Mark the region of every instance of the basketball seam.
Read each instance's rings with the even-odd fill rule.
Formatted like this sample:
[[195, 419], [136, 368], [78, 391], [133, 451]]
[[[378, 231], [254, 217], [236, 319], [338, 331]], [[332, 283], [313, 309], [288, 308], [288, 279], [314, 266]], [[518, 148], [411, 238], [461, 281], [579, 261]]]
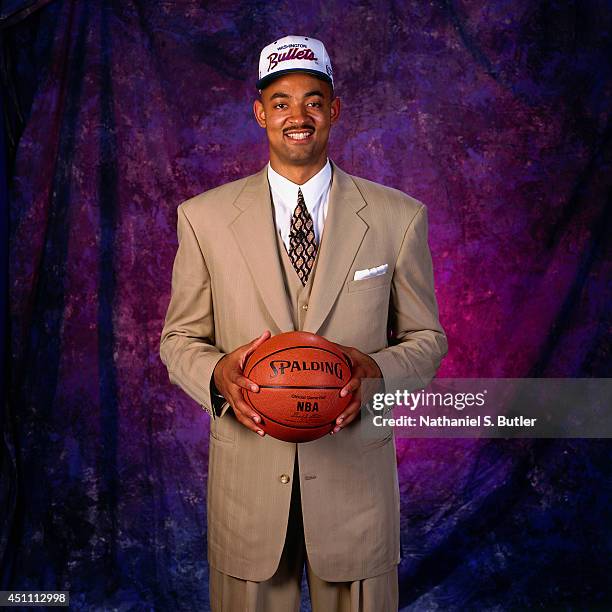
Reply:
[[335, 419], [318, 425], [297, 425], [293, 424], [289, 425], [287, 424], [272, 418], [260, 410], [256, 409], [259, 413], [270, 421], [282, 427], [289, 429], [317, 429], [329, 426], [335, 422]]
[[299, 385], [295, 386], [291, 385], [264, 385], [258, 384], [258, 388], [271, 389], [318, 389], [322, 390], [335, 389], [343, 389], [345, 386], [324, 386], [326, 385], [318, 386], [307, 386]]

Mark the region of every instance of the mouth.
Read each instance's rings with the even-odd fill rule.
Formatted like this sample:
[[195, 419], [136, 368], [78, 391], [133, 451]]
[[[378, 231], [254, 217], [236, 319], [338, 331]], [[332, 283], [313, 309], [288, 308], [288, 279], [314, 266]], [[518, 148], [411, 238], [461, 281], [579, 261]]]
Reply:
[[312, 140], [314, 130], [308, 129], [303, 129], [299, 130], [294, 130], [285, 132], [284, 137], [294, 142], [301, 143], [306, 143]]

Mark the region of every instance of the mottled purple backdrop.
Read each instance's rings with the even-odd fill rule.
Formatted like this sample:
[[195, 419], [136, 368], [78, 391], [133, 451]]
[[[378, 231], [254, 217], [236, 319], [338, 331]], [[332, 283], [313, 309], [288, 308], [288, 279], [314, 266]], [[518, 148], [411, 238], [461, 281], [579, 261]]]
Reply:
[[[108, 2], [55, 0], [5, 27], [4, 101], [15, 164], [9, 168], [10, 222], [11, 393], [3, 445], [3, 588], [71, 590], [74, 609], [208, 610], [205, 501], [208, 416], [170, 382], [157, 354], [176, 246], [176, 206], [187, 197], [258, 170], [266, 161], [266, 141], [251, 112], [259, 48], [287, 32], [323, 39], [331, 54], [344, 111], [333, 131], [330, 156], [345, 170], [403, 190], [427, 204], [438, 301], [450, 348], [439, 375], [475, 377], [610, 376], [610, 248], [612, 197], [612, 8], [609, 2], [491, 1], [214, 2], [206, 8], [193, 0]], [[404, 610], [608, 609], [612, 607], [612, 452], [606, 440], [402, 440], [398, 446], [402, 507], [401, 605]]]

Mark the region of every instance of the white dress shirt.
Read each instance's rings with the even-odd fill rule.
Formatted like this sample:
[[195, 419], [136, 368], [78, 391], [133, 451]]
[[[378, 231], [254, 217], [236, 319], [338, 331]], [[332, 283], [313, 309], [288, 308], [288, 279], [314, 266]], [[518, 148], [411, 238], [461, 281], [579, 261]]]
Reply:
[[315, 239], [319, 245], [327, 213], [332, 174], [331, 163], [328, 158], [325, 166], [315, 175], [302, 185], [296, 184], [278, 173], [268, 164], [268, 180], [270, 185], [275, 214], [276, 226], [289, 253], [290, 246], [290, 232], [291, 220], [297, 203], [298, 189], [301, 189], [305, 204], [313, 220]]

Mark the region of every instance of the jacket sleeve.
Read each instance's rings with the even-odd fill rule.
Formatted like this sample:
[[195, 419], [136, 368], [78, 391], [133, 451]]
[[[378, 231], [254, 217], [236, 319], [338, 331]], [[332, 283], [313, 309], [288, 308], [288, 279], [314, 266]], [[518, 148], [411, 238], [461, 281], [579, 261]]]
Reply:
[[389, 311], [389, 323], [391, 339], [390, 346], [369, 356], [378, 363], [388, 391], [392, 380], [403, 379], [410, 379], [424, 387], [434, 378], [442, 359], [448, 353], [448, 345], [446, 336], [438, 318], [438, 308], [434, 290], [433, 266], [428, 241], [427, 208], [422, 204], [405, 232], [392, 279], [391, 300]]
[[173, 267], [171, 297], [160, 340], [160, 358], [167, 367], [170, 381], [179, 387], [202, 406], [212, 417], [216, 416], [215, 412], [219, 410], [219, 400], [211, 397], [211, 381], [214, 368], [223, 355], [215, 346], [213, 308], [211, 279], [207, 265], [193, 229], [181, 205], [177, 210], [178, 215], [177, 230], [179, 243]]

